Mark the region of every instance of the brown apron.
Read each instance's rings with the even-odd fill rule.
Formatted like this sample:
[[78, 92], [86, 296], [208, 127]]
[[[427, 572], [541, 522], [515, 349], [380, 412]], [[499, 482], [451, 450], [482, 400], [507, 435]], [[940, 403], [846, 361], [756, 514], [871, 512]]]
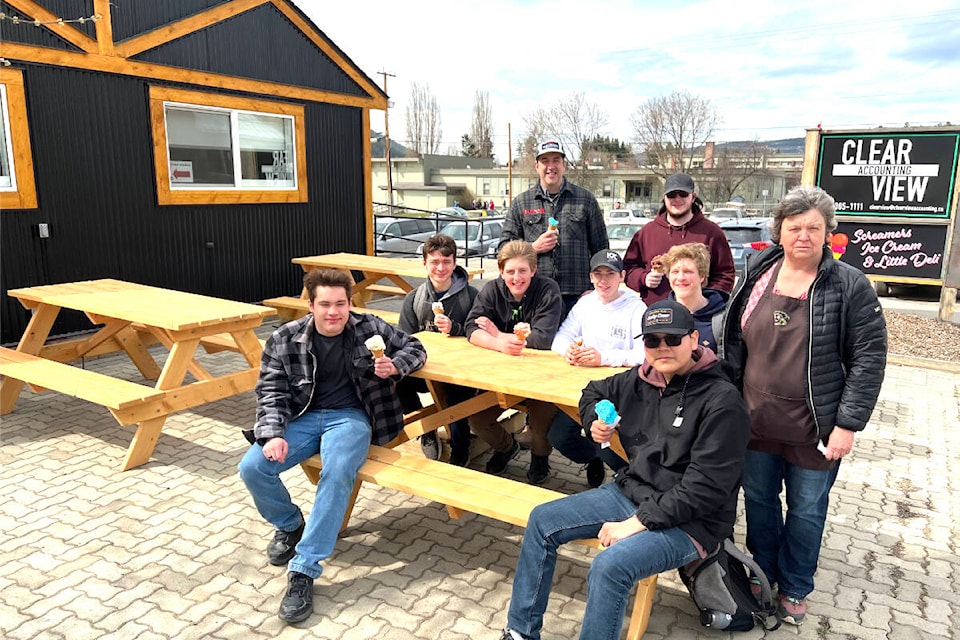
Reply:
[[792, 464], [808, 469], [821, 470], [831, 468], [834, 462], [826, 460], [817, 448], [816, 424], [806, 402], [805, 392], [806, 358], [808, 334], [809, 301], [773, 293], [781, 263], [774, 267], [775, 271], [757, 305], [743, 327], [742, 333], [748, 354], [744, 371], [743, 395], [751, 420], [750, 449], [780, 455]]

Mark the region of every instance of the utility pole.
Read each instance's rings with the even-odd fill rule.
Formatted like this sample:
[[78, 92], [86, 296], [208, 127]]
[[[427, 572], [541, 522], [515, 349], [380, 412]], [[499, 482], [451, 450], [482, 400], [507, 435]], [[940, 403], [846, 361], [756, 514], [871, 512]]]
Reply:
[[511, 123], [508, 122], [508, 186], [507, 190], [508, 196], [508, 204], [512, 206], [512, 144]]
[[[390, 104], [389, 97], [384, 114], [384, 129], [385, 153], [388, 199], [388, 203], [390, 207], [390, 214], [394, 215], [394, 203], [392, 183], [392, 173], [391, 148], [389, 130], [389, 108]], [[377, 73], [383, 76], [383, 89], [385, 94], [387, 94], [387, 77], [395, 77], [395, 75], [382, 70]]]

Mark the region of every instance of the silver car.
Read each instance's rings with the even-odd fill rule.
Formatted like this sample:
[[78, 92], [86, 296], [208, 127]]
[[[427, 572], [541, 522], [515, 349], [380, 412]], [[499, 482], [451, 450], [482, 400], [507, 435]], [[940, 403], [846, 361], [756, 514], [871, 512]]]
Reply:
[[619, 222], [611, 221], [607, 222], [606, 226], [610, 249], [614, 250], [622, 256], [624, 255], [633, 237], [650, 219], [642, 218], [637, 220]]
[[[442, 229], [443, 233], [453, 238], [457, 245], [457, 257], [490, 256], [496, 255], [503, 224], [503, 217], [492, 218], [487, 217], [480, 219], [448, 222]], [[422, 244], [418, 248], [418, 252], [422, 252]]]
[[449, 220], [429, 218], [378, 218], [375, 223], [375, 241], [377, 253], [403, 253], [413, 255], [426, 239], [443, 229]]

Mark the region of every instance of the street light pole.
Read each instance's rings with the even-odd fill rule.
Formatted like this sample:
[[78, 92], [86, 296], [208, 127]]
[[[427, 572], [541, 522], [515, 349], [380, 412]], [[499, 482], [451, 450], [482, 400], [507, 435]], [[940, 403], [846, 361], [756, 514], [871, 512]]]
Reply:
[[[394, 204], [392, 178], [392, 172], [391, 149], [389, 131], [389, 108], [390, 104], [388, 99], [384, 114], [384, 130], [385, 150], [386, 172], [387, 180], [388, 202], [390, 206], [390, 214], [394, 214]], [[380, 70], [379, 74], [383, 76], [383, 89], [385, 94], [387, 94], [387, 77], [395, 77], [395, 75]]]

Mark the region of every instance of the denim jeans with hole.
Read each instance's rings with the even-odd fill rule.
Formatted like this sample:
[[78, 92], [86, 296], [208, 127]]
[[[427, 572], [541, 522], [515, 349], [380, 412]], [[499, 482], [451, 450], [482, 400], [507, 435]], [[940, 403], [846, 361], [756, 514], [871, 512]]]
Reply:
[[[571, 540], [595, 538], [604, 522], [624, 520], [636, 514], [636, 505], [624, 495], [616, 484], [609, 483], [597, 488], [569, 496], [538, 506], [532, 511], [524, 536], [515, 576], [508, 616], [508, 628], [532, 640], [539, 640], [557, 558], [557, 547]], [[619, 541], [598, 553], [592, 562], [587, 575], [587, 602], [580, 635], [580, 640], [617, 640], [620, 635], [630, 591], [634, 584], [646, 577], [684, 565], [698, 558], [698, 553], [691, 539], [679, 528], [652, 531], [644, 531]]]
[[366, 460], [371, 438], [371, 427], [365, 411], [361, 409], [312, 410], [288, 423], [284, 437], [288, 444], [288, 453], [283, 463], [266, 459], [259, 444], [252, 445], [239, 464], [240, 475], [251, 494], [259, 513], [279, 531], [292, 531], [299, 527], [301, 514], [280, 478], [280, 474], [319, 452], [323, 465], [314, 504], [310, 512], [302, 538], [296, 548], [296, 554], [288, 566], [289, 570], [299, 572], [316, 579], [322, 574], [321, 562], [332, 553], [359, 469]]
[[[792, 465], [780, 456], [770, 453], [746, 450], [743, 483], [747, 530], [746, 545], [757, 563], [765, 573], [771, 584], [776, 583], [781, 595], [804, 599], [814, 588], [814, 581], [829, 502], [829, 493], [837, 476], [839, 464], [828, 470], [809, 470]], [[785, 486], [787, 515], [784, 517], [780, 495]]]

